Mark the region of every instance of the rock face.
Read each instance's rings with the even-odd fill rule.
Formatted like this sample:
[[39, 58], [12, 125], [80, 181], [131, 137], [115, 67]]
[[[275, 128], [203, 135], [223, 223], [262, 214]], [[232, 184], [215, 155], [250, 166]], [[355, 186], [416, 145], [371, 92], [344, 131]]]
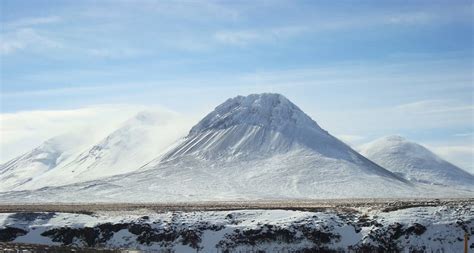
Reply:
[[438, 185], [464, 187], [474, 191], [474, 176], [471, 174], [444, 160], [426, 148], [419, 144], [407, 140], [399, 136], [389, 136], [377, 140], [362, 147], [361, 153], [373, 161], [387, 169], [413, 182]]

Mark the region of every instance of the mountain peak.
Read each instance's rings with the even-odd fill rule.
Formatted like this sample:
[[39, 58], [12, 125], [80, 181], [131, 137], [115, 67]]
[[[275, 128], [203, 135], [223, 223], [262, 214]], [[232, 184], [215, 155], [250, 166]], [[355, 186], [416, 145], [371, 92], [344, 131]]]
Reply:
[[229, 99], [220, 105], [216, 107], [214, 111], [210, 113], [195, 126], [191, 129], [190, 134], [194, 134], [212, 129], [223, 129], [237, 125], [251, 125], [263, 127], [275, 130], [282, 130], [289, 127], [298, 125], [302, 126], [319, 127], [313, 120], [294, 104], [281, 94], [266, 93], [260, 94], [253, 94], [246, 96], [239, 96]]

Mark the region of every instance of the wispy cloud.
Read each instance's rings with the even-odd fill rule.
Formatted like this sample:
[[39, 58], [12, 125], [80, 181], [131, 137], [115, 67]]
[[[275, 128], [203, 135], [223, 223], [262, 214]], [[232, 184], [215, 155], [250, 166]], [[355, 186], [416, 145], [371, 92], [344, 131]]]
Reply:
[[35, 27], [61, 22], [62, 18], [58, 16], [45, 16], [41, 17], [29, 17], [10, 21], [2, 22], [0, 45], [0, 54], [6, 55], [32, 47], [44, 49], [47, 48], [57, 48], [62, 46], [61, 43], [45, 35]]
[[463, 145], [444, 145], [440, 144], [436, 145], [428, 145], [428, 147], [443, 158], [452, 163], [474, 174], [474, 147], [473, 143], [468, 143]]
[[469, 113], [474, 112], [474, 105], [470, 104], [463, 104], [453, 100], [445, 99], [443, 100], [439, 99], [437, 100], [425, 100], [399, 105], [395, 108], [398, 110], [409, 113], [418, 114], [435, 114], [463, 112]]
[[268, 28], [257, 30], [229, 30], [219, 31], [214, 34], [214, 37], [218, 42], [230, 44], [243, 46], [255, 42], [260, 42], [277, 41], [282, 39], [286, 39], [291, 37], [299, 35], [310, 29], [304, 26], [285, 26], [283, 27], [272, 28]]
[[355, 147], [365, 140], [366, 140], [366, 136], [349, 134], [335, 134], [336, 137], [348, 144], [354, 147]]
[[52, 137], [72, 132], [78, 133], [85, 129], [94, 129], [94, 131], [87, 131], [97, 138], [102, 138], [106, 134], [117, 127], [121, 123], [138, 112], [145, 109], [147, 107], [135, 105], [105, 105], [91, 106], [74, 109], [54, 110], [42, 110], [24, 111], [12, 113], [4, 113], [0, 114], [0, 162], [4, 162], [31, 149]]
[[[412, 11], [379, 13], [375, 12], [371, 13], [367, 13], [357, 16], [345, 16], [344, 18], [334, 17], [325, 17], [324, 19], [318, 18], [318, 15], [308, 18], [305, 25], [301, 25], [282, 27], [266, 27], [259, 29], [246, 29], [224, 30], [218, 31], [213, 35], [218, 42], [242, 46], [254, 43], [268, 42], [300, 35], [305, 33], [310, 34], [314, 34], [324, 32], [334, 32], [352, 29], [362, 29], [388, 25], [397, 26], [428, 25], [446, 22], [450, 22], [456, 17], [451, 17], [452, 13], [435, 10], [426, 10], [424, 11]], [[469, 18], [460, 8], [459, 12], [464, 14], [460, 15], [456, 18]]]
[[474, 133], [472, 132], [468, 132], [470, 133], [459, 133], [454, 135], [454, 136], [459, 137], [470, 137], [474, 138]]
[[22, 28], [2, 35], [2, 39], [0, 41], [0, 54], [9, 54], [29, 48], [42, 50], [41, 49], [63, 48], [63, 44], [60, 42], [52, 39], [42, 34], [36, 30], [31, 28]]
[[8, 22], [3, 23], [4, 29], [15, 29], [24, 27], [28, 27], [41, 25], [57, 23], [63, 20], [61, 17], [57, 16], [46, 16], [42, 17], [34, 17], [24, 18]]
[[96, 57], [112, 59], [123, 58], [135, 57], [146, 54], [146, 51], [135, 48], [123, 47], [118, 47], [116, 48], [98, 48], [84, 49], [85, 52], [90, 55]]
[[437, 18], [433, 13], [421, 12], [413, 12], [411, 13], [405, 13], [393, 14], [385, 16], [383, 20], [387, 23], [392, 24], [402, 24], [406, 25], [421, 24], [427, 24], [431, 22]]

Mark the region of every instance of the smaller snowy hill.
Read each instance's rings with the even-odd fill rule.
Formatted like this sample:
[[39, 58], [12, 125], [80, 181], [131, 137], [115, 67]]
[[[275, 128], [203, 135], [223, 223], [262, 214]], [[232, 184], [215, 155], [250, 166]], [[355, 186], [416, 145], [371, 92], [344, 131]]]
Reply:
[[0, 191], [8, 191], [29, 182], [35, 178], [67, 162], [67, 160], [82, 148], [87, 145], [87, 138], [82, 135], [83, 133], [79, 134], [66, 134], [55, 137], [48, 140], [33, 150], [13, 159], [6, 163], [0, 166]]
[[444, 160], [426, 148], [419, 144], [407, 140], [399, 136], [388, 136], [376, 140], [361, 147], [361, 153], [381, 166], [411, 181], [420, 183], [436, 185], [442, 185], [456, 187], [467, 187], [474, 191], [474, 176], [471, 174]]
[[91, 180], [99, 179], [104, 177], [136, 171], [147, 162], [160, 155], [162, 151], [176, 140], [185, 131], [175, 124], [178, 116], [171, 112], [155, 111], [142, 111], [132, 118], [123, 123], [120, 127], [100, 141], [92, 145], [78, 153], [75, 158], [65, 163], [34, 178], [16, 189], [34, 189], [47, 186], [55, 186]]

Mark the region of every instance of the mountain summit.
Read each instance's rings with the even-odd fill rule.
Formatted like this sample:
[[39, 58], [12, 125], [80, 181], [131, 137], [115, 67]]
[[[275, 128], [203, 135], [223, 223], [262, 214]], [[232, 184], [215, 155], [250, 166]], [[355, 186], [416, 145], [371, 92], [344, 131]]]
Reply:
[[327, 133], [320, 128], [315, 122], [295, 105], [282, 95], [265, 93], [246, 96], [239, 96], [229, 99], [217, 107], [192, 128], [184, 142], [166, 156], [167, 160], [192, 154], [208, 159], [226, 158], [225, 159], [260, 157], [284, 152], [304, 146], [312, 147], [316, 145], [309, 139], [316, 138], [323, 142], [327, 137]]
[[254, 94], [247, 96], [239, 96], [229, 99], [217, 107], [190, 130], [190, 134], [195, 134], [213, 129], [223, 129], [238, 125], [246, 125], [259, 126], [283, 132], [288, 131], [300, 126], [314, 127], [320, 129], [318, 125], [298, 107], [281, 94], [263, 93], [265, 94]]

